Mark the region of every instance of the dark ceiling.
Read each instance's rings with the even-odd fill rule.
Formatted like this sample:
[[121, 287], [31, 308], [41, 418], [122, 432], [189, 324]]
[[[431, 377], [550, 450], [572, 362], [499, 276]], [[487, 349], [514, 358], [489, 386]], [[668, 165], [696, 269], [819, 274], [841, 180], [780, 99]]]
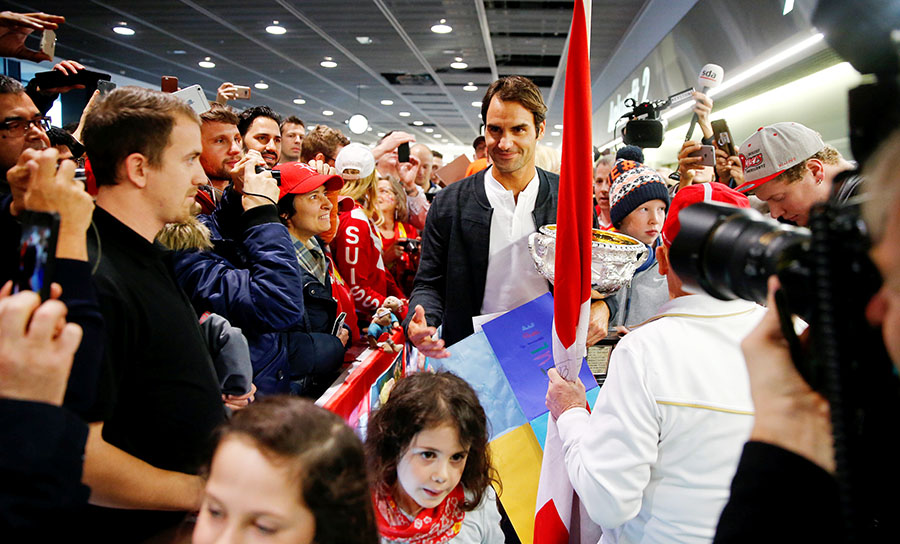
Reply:
[[[341, 125], [354, 113], [366, 114], [373, 129], [362, 140], [373, 141], [379, 132], [402, 129], [415, 133], [418, 140], [433, 145], [468, 144], [480, 128], [479, 108], [471, 103], [480, 101], [486, 86], [498, 76], [518, 74], [533, 78], [550, 102], [549, 125], [562, 123], [563, 54], [572, 14], [572, 0], [314, 0], [157, 0], [125, 1], [50, 0], [38, 2], [0, 2], [6, 10], [43, 11], [66, 16], [66, 23], [58, 30], [57, 57], [75, 59], [100, 70], [156, 85], [162, 75], [178, 76], [181, 87], [199, 83], [211, 98], [222, 81], [251, 86], [262, 81], [269, 85], [267, 90], [252, 89], [252, 100], [231, 103], [238, 108], [250, 104], [269, 104], [282, 114], [296, 114], [309, 124]], [[645, 0], [597, 0], [592, 3], [592, 74], [599, 74], [641, 10]], [[111, 29], [122, 21], [136, 32], [131, 36], [120, 36]], [[429, 29], [443, 18], [453, 31], [437, 35]], [[264, 30], [276, 20], [287, 32], [275, 36]], [[449, 67], [458, 56], [469, 66], [461, 70]], [[326, 56], [338, 64], [334, 69], [319, 66]], [[216, 67], [203, 69], [197, 63], [209, 57]], [[479, 89], [471, 93], [462, 88], [470, 82]], [[393, 105], [382, 105], [381, 100], [392, 100]]]

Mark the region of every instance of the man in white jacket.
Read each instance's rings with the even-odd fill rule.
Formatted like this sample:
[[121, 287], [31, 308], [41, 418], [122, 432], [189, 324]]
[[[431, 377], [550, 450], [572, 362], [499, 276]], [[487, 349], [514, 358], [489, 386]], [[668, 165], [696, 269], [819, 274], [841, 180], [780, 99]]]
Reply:
[[709, 183], [686, 187], [676, 195], [663, 228], [663, 243], [656, 249], [660, 272], [666, 274], [670, 298], [652, 321], [625, 335], [613, 352], [608, 375], [592, 414], [585, 409], [584, 385], [565, 381], [551, 369], [547, 400], [564, 444], [566, 466], [569, 477], [591, 518], [605, 530], [600, 543], [709, 542], [713, 538], [718, 518], [728, 498], [731, 480], [753, 423], [753, 408], [746, 368], [739, 344], [760, 320], [765, 310], [756, 304], [742, 300], [722, 301], [704, 294], [687, 293], [671, 267], [667, 251], [679, 229], [678, 214], [686, 206], [703, 201], [714, 201], [749, 207], [746, 197], [721, 184]]

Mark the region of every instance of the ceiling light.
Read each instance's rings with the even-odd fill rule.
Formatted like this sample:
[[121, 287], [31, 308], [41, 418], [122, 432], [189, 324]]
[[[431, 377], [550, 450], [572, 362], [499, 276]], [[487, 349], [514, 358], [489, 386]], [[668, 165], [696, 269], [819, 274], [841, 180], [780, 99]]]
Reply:
[[112, 29], [115, 33], [125, 36], [131, 36], [135, 34], [135, 32], [132, 28], [128, 27], [126, 22], [121, 22]]
[[390, 106], [394, 104], [395, 103], [391, 100], [389, 99], [385, 99], [380, 101], [381, 105], [388, 106]]
[[482, 107], [482, 102], [480, 101], [474, 101], [470, 104], [474, 107], [475, 107], [479, 108]]
[[474, 92], [478, 90], [478, 87], [473, 84], [473, 82], [470, 82], [462, 88], [464, 89], [462, 90], [470, 92]]
[[435, 33], [442, 34], [446, 34], [452, 32], [452, 27], [446, 24], [446, 19], [441, 19], [438, 24], [436, 24], [431, 27], [431, 31]]
[[455, 62], [451, 63], [449, 67], [456, 69], [466, 69], [468, 66], [468, 64], [464, 62], [462, 58], [460, 57], [455, 57]]
[[370, 126], [367, 128], [367, 132], [372, 132], [373, 130], [374, 129]]
[[419, 120], [417, 120], [413, 122], [413, 125], [417, 126], [421, 126], [424, 125], [424, 122]]
[[298, 105], [302, 105], [306, 103], [306, 100], [302, 98], [295, 98], [294, 100], [293, 98], [293, 103]]
[[545, 142], [545, 145], [549, 146], [553, 146], [554, 144], [555, 143], [551, 142], [547, 141], [549, 142]]
[[553, 131], [552, 133], [551, 131], [551, 136], [559, 136], [560, 134], [561, 133], [557, 131]]
[[273, 21], [272, 25], [267, 26], [266, 29], [267, 32], [274, 35], [282, 35], [286, 33], [286, 29], [284, 27], [280, 26], [278, 21]]
[[333, 61], [332, 57], [324, 57], [324, 61], [320, 62], [320, 66], [327, 68], [333, 68], [337, 67], [337, 63]]
[[433, 128], [427, 127], [423, 130], [427, 133], [431, 133], [433, 132]]
[[404, 117], [408, 117], [412, 114], [411, 113], [406, 111], [402, 111], [398, 113], [399, 116]]
[[378, 132], [377, 135], [379, 137], [384, 137], [386, 133], [382, 132]]
[[355, 114], [350, 117], [347, 124], [350, 131], [355, 134], [364, 134], [369, 127], [367, 117], [361, 114]]
[[215, 64], [216, 63], [212, 62], [210, 57], [205, 57], [205, 59], [197, 63], [200, 67], [210, 69], [215, 68]]
[[329, 110], [323, 110], [322, 113], [325, 116], [331, 116], [335, 113], [333, 111]]
[[444, 137], [440, 134], [434, 134], [433, 137], [437, 139], [440, 139]]
[[366, 36], [357, 36], [356, 38], [357, 42], [363, 45], [368, 45], [373, 43], [373, 41], [370, 37]]
[[555, 124], [553, 128], [558, 130], [562, 130], [563, 129], [563, 125], [561, 124]]
[[261, 90], [269, 89], [269, 85], [264, 82], [265, 81], [261, 81], [254, 84], [254, 87]]
[[187, 53], [185, 50], [176, 49], [176, 50], [167, 51], [168, 54], [179, 55], [183, 55]]

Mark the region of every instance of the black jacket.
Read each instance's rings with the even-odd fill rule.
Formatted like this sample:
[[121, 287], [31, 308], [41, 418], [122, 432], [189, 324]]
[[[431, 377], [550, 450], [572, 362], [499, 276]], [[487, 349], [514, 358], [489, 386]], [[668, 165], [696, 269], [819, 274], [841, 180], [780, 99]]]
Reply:
[[[471, 318], [480, 314], [484, 295], [489, 255], [490, 229], [493, 210], [488, 200], [484, 185], [485, 169], [455, 183], [437, 193], [428, 214], [422, 237], [421, 259], [409, 303], [410, 312], [403, 324], [406, 330], [416, 305], [422, 305], [425, 310], [427, 323], [431, 326], [443, 325], [442, 337], [448, 346], [473, 333]], [[536, 227], [556, 222], [559, 176], [537, 168], [540, 186], [532, 215]]]

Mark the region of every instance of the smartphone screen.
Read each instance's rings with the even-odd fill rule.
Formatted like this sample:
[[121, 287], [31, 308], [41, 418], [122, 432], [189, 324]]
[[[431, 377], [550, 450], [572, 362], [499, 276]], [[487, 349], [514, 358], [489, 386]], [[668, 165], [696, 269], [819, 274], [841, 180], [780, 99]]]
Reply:
[[20, 214], [22, 225], [22, 232], [20, 240], [18, 277], [14, 287], [15, 291], [29, 290], [39, 293], [43, 301], [49, 298], [55, 260], [56, 246], [59, 223], [59, 215], [54, 213], [25, 211]]
[[397, 149], [398, 153], [398, 162], [409, 162], [410, 152], [410, 147], [408, 142], [399, 145]]

